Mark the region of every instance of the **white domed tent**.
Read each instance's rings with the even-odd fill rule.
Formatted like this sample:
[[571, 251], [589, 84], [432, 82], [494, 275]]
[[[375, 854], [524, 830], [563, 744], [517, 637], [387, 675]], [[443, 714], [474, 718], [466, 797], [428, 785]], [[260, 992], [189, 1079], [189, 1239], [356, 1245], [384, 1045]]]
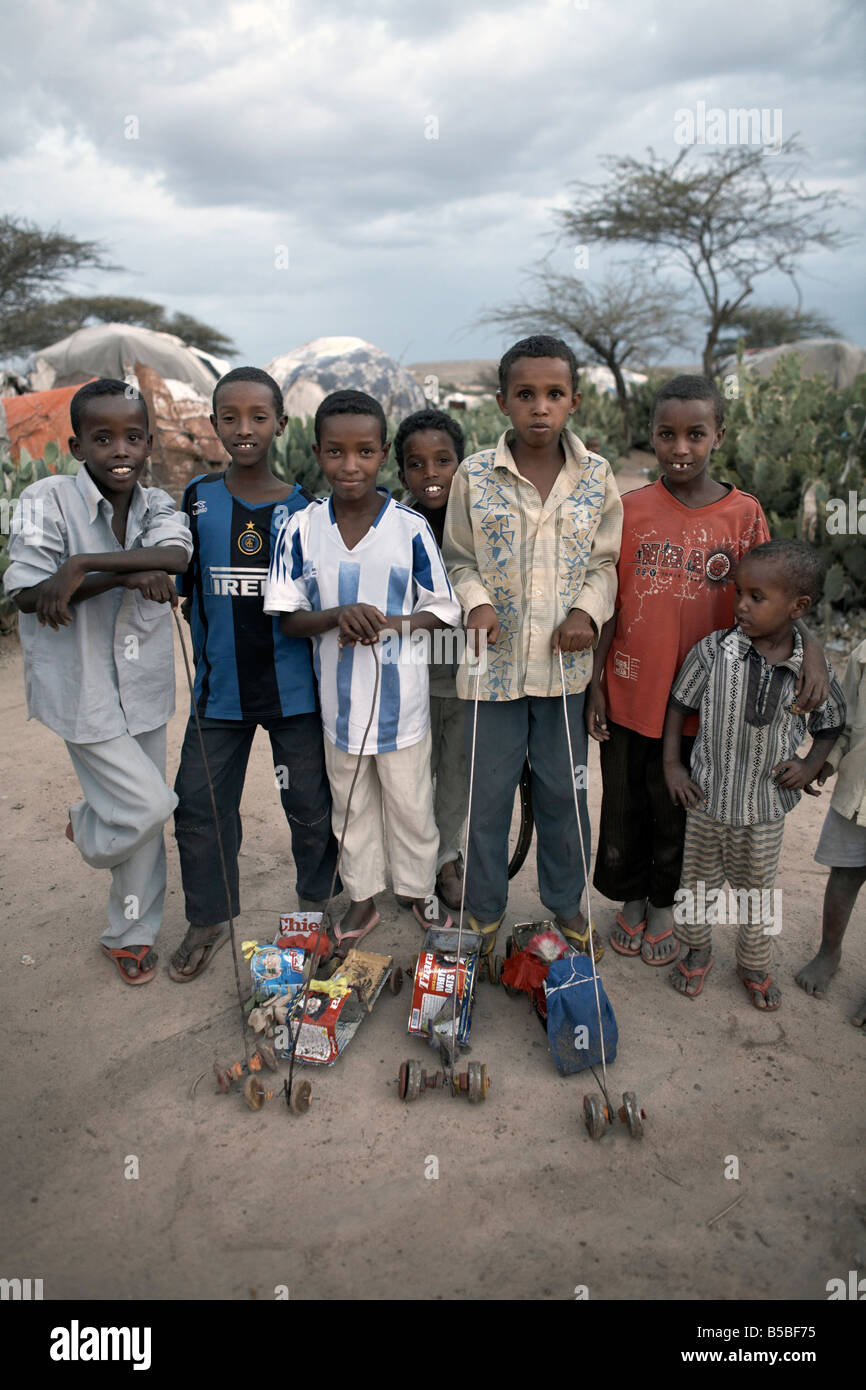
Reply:
[[283, 394], [287, 414], [298, 417], [313, 415], [325, 396], [338, 389], [354, 389], [364, 391], [380, 402], [388, 417], [401, 417], [427, 405], [423, 391], [411, 374], [380, 348], [356, 337], [324, 337], [309, 342], [287, 354], [275, 358], [264, 368], [279, 384]]
[[108, 323], [83, 328], [60, 341], [34, 353], [29, 377], [32, 388], [39, 391], [80, 383], [94, 377], [108, 377], [123, 380], [133, 372], [137, 363], [154, 369], [164, 380], [183, 383], [193, 388], [202, 399], [209, 400], [218, 377], [230, 369], [230, 364], [188, 346], [177, 336], [128, 324]]

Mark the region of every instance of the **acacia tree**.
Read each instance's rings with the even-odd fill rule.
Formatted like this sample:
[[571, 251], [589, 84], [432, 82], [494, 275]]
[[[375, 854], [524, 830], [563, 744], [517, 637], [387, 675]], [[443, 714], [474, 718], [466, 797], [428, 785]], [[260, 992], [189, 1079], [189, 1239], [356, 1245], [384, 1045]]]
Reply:
[[531, 334], [542, 330], [581, 342], [589, 351], [592, 360], [608, 367], [613, 374], [626, 448], [631, 446], [632, 438], [630, 401], [623, 372], [629, 363], [644, 364], [677, 338], [685, 320], [675, 291], [664, 282], [647, 276], [640, 268], [633, 265], [614, 273], [593, 292], [581, 277], [556, 272], [546, 260], [527, 273], [527, 292], [509, 306], [483, 311], [479, 322], [503, 327], [512, 332]]
[[104, 248], [97, 242], [80, 240], [54, 229], [46, 231], [22, 219], [6, 216], [0, 218], [0, 357], [17, 356], [54, 342], [89, 324], [116, 321], [171, 333], [208, 353], [232, 355], [236, 350], [231, 340], [216, 329], [180, 311], [169, 316], [162, 305], [130, 296], [56, 296], [57, 290], [72, 272], [84, 269], [113, 270], [121, 269], [107, 261]]
[[657, 263], [685, 268], [699, 288], [706, 310], [707, 332], [703, 350], [703, 371], [710, 375], [721, 329], [734, 321], [760, 276], [775, 270], [789, 277], [796, 289], [795, 271], [802, 256], [812, 248], [837, 249], [847, 239], [826, 219], [831, 210], [845, 204], [838, 189], [808, 193], [791, 161], [804, 152], [796, 137], [791, 137], [772, 155], [763, 146], [737, 145], [711, 150], [698, 162], [690, 162], [691, 146], [685, 146], [669, 161], [649, 150], [645, 161], [631, 156], [606, 156], [602, 161], [610, 176], [602, 185], [576, 181], [573, 206], [556, 212], [563, 236], [584, 243], [630, 244], [652, 247]]

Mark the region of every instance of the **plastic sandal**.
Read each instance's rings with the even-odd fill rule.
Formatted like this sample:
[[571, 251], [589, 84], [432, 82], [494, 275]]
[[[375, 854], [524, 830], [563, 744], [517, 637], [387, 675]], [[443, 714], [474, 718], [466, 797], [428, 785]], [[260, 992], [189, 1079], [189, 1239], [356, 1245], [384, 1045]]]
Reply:
[[703, 989], [705, 978], [715, 961], [712, 955], [706, 965], [689, 970], [680, 959], [676, 963], [677, 969], [689, 981], [698, 976], [699, 981], [698, 987], [693, 990], [677, 991], [685, 997], [692, 998], [698, 997]]
[[[644, 963], [650, 966], [657, 967], [672, 964], [676, 962], [681, 953], [682, 943], [678, 942], [676, 950], [663, 958], [654, 959], [644, 954], [642, 943], [640, 955]], [[670, 927], [655, 937], [651, 936], [648, 929], [644, 932], [644, 942], [651, 947], [673, 935], [673, 927]]]
[[[760, 983], [745, 977], [738, 968], [739, 978], [749, 993], [751, 1001], [755, 1007], [762, 1013], [775, 1011], [781, 1006], [781, 999], [774, 1003], [767, 1003], [766, 998], [768, 989], [774, 982], [768, 973]], [[754, 996], [759, 993], [764, 999], [765, 1003], [764, 1008], [757, 1004]]]
[[[142, 946], [135, 950], [124, 948], [109, 948], [101, 943], [101, 949], [104, 955], [114, 962], [124, 982], [131, 986], [143, 985], [150, 981], [156, 973], [156, 960], [150, 968], [141, 969], [141, 963], [154, 948], [149, 945]], [[138, 972], [135, 976], [130, 976], [121, 962], [125, 959], [131, 959], [137, 968]]]
[[[632, 940], [637, 936], [642, 936], [647, 926], [647, 920], [645, 919], [635, 927], [630, 926], [625, 919], [620, 911], [616, 913], [616, 925]], [[625, 956], [636, 957], [641, 955], [640, 945], [634, 949], [621, 945], [611, 936], [608, 943], [615, 952]]]

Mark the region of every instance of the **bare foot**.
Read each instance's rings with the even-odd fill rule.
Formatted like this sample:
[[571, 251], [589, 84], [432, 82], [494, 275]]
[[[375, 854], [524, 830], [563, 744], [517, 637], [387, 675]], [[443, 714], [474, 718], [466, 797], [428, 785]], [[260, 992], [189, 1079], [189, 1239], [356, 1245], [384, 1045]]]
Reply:
[[854, 1026], [863, 1028], [866, 1027], [866, 999], [864, 999], [861, 1004], [852, 1017], [851, 1021]]
[[353, 901], [341, 921], [335, 933], [336, 938], [334, 952], [343, 957], [349, 949], [358, 943], [364, 933], [375, 925], [380, 920], [374, 899], [369, 898], [365, 900]]
[[170, 959], [169, 975], [174, 979], [193, 979], [203, 972], [215, 952], [228, 938], [228, 923], [224, 922], [213, 926], [189, 925], [186, 933], [180, 945]]
[[690, 950], [682, 960], [671, 970], [669, 978], [672, 984], [677, 991], [691, 998], [697, 997], [702, 991], [705, 979], [713, 963], [710, 948], [708, 948], [699, 950]]
[[450, 861], [442, 865], [437, 877], [437, 889], [447, 906], [452, 909], [459, 909], [461, 900], [463, 878], [457, 861]]
[[838, 968], [841, 958], [841, 946], [834, 950], [827, 950], [822, 946], [812, 960], [802, 967], [795, 977], [796, 983], [808, 994], [816, 998], [823, 998], [830, 980]]

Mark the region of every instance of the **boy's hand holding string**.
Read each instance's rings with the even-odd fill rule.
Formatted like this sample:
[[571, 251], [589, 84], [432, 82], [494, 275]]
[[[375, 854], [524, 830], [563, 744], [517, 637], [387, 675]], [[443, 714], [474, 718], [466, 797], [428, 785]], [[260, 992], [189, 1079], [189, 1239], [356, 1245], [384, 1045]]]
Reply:
[[281, 614], [280, 621], [281, 630], [286, 636], [308, 637], [322, 634], [337, 628], [340, 648], [357, 644], [372, 645], [379, 641], [383, 632], [393, 631], [401, 635], [407, 622], [410, 633], [420, 629], [432, 630], [446, 625], [432, 612], [422, 611], [411, 615], [401, 614], [386, 616], [373, 604], [355, 603], [318, 611], [299, 610]]

